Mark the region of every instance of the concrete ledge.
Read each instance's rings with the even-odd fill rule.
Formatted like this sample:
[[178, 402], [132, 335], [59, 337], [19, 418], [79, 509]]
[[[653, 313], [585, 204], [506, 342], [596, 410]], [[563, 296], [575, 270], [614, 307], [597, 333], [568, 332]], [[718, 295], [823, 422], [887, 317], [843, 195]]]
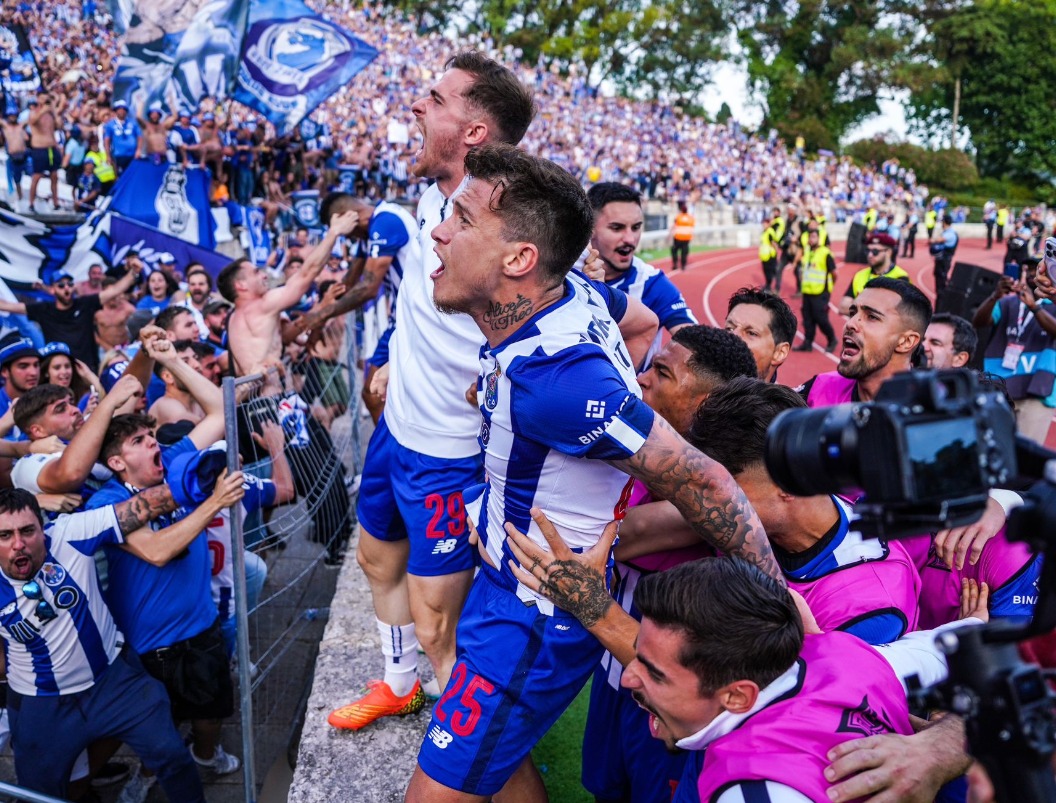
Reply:
[[[386, 803], [402, 801], [404, 792], [416, 764], [416, 756], [430, 716], [430, 705], [418, 714], [400, 718], [385, 718], [358, 732], [336, 730], [325, 721], [330, 711], [355, 699], [368, 679], [381, 677], [382, 660], [370, 593], [366, 578], [356, 562], [353, 542], [340, 574], [327, 625], [321, 643], [288, 800], [292, 803], [330, 803], [336, 799], [368, 803]], [[419, 656], [419, 666], [423, 673], [431, 672], [425, 656]]]

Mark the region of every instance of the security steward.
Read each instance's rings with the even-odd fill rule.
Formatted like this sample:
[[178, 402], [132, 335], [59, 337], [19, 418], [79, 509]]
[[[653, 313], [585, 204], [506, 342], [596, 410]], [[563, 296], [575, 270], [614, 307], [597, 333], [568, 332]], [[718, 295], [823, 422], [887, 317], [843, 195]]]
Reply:
[[819, 244], [820, 235], [817, 229], [808, 229], [807, 247], [804, 251], [801, 266], [802, 315], [805, 339], [803, 344], [792, 350], [802, 352], [811, 351], [816, 328], [820, 328], [827, 338], [826, 352], [832, 353], [836, 349], [837, 340], [833, 327], [829, 319], [828, 305], [833, 287], [836, 264], [831, 251], [828, 247]]
[[856, 272], [839, 303], [839, 314], [849, 315], [851, 303], [870, 280], [881, 277], [910, 281], [908, 273], [894, 263], [898, 242], [884, 232], [870, 234], [866, 240], [866, 249], [867, 267]]

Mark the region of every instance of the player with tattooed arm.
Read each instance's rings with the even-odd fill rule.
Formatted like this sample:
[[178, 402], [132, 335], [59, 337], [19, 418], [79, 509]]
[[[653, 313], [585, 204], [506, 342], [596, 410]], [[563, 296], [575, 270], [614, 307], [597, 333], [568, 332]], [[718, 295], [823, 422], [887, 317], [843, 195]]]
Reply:
[[475, 578], [458, 627], [456, 660], [451, 678], [434, 711], [405, 800], [410, 801], [483, 801], [503, 790], [523, 801], [547, 800], [541, 780], [528, 758], [530, 750], [578, 693], [601, 656], [602, 646], [572, 617], [519, 583], [511, 571], [503, 526], [508, 521], [542, 543], [543, 535], [532, 523], [529, 510], [540, 505], [552, 517], [564, 542], [576, 551], [596, 544], [608, 520], [622, 514], [632, 477], [641, 479], [653, 492], [672, 501], [703, 538], [721, 551], [742, 557], [782, 583], [780, 573], [754, 510], [725, 469], [691, 447], [642, 401], [632, 361], [613, 318], [621, 317], [627, 297], [570, 271], [592, 231], [592, 209], [579, 183], [559, 166], [507, 146], [487, 145], [471, 150], [464, 161], [468, 184], [453, 200], [453, 215], [432, 231], [441, 265], [432, 273], [435, 303], [442, 312], [467, 314], [485, 336], [477, 392], [481, 416], [480, 435], [488, 481], [477, 495], [467, 494], [467, 508], [478, 532], [482, 567]]

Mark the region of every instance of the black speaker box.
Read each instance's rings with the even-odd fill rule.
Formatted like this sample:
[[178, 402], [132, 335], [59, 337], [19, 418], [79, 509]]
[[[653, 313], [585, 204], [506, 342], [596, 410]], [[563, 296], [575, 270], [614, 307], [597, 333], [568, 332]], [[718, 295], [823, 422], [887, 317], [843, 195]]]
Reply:
[[848, 234], [844, 262], [849, 263], [861, 264], [863, 265], [867, 264], [864, 241], [867, 233], [867, 229], [863, 224], [855, 222], [851, 224]]
[[1001, 278], [1002, 274], [970, 263], [956, 262], [949, 283], [936, 301], [935, 312], [948, 312], [964, 318], [970, 321], [980, 305], [994, 290]]

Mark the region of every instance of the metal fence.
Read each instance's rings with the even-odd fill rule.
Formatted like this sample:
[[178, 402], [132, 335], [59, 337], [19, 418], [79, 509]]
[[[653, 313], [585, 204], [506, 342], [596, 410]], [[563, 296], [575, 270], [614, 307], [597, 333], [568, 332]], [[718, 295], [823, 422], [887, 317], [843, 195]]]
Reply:
[[[301, 719], [310, 689], [316, 655], [336, 583], [341, 554], [354, 526], [355, 479], [361, 463], [370, 421], [361, 416], [362, 354], [370, 354], [385, 325], [387, 310], [382, 305], [328, 325], [319, 342], [284, 365], [286, 393], [261, 397], [252, 390], [261, 377], [226, 378], [223, 386], [227, 434], [229, 470], [236, 469], [240, 456], [246, 471], [268, 473], [263, 454], [248, 432], [265, 419], [278, 420], [287, 434], [285, 454], [293, 474], [297, 494], [294, 503], [274, 509], [270, 517], [255, 520], [232, 509], [231, 524], [242, 750], [244, 800], [255, 801], [270, 767], [295, 755]], [[258, 592], [252, 579], [263, 557], [268, 577]], [[250, 581], [247, 585], [247, 560], [258, 565], [250, 567]]]

